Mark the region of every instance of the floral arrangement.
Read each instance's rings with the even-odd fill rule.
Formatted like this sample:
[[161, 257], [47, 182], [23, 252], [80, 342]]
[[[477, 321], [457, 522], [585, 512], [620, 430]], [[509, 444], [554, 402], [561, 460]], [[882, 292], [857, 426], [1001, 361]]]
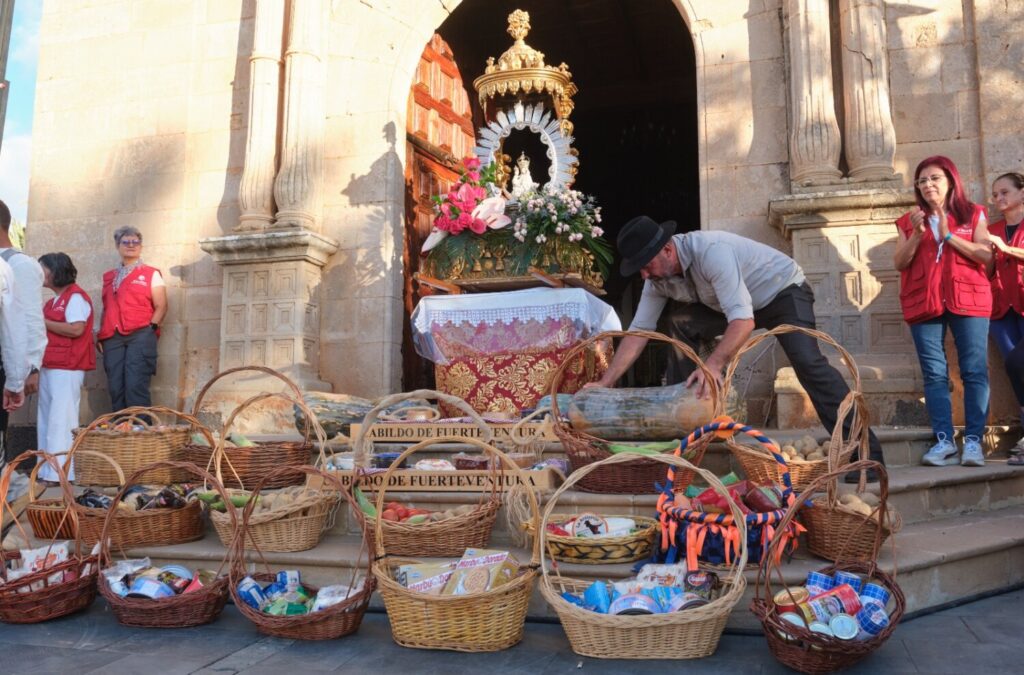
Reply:
[[423, 262], [425, 271], [439, 278], [467, 278], [478, 273], [486, 277], [491, 270], [509, 276], [525, 276], [533, 266], [549, 272], [577, 272], [596, 285], [602, 285], [613, 259], [611, 247], [602, 237], [601, 211], [592, 197], [565, 187], [547, 186], [520, 196], [518, 204], [509, 205], [494, 186], [497, 166], [492, 164], [482, 168], [479, 160], [472, 157], [464, 160], [459, 182], [446, 194], [434, 197], [436, 215], [431, 232], [422, 248], [423, 253], [431, 252]]

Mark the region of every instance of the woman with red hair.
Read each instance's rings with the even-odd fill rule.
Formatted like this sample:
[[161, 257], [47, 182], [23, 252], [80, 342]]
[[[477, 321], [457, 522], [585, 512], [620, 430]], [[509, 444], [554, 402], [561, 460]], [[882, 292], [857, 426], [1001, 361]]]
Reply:
[[[922, 160], [915, 170], [914, 184], [917, 206], [897, 220], [898, 240], [894, 257], [895, 268], [901, 272], [900, 303], [913, 338], [923, 376], [926, 409], [937, 441], [924, 456], [922, 463], [935, 466], [958, 464], [983, 467], [985, 461], [981, 441], [989, 410], [989, 387], [987, 357], [989, 320], [992, 310], [992, 293], [985, 267], [992, 260], [985, 209], [966, 198], [957, 167], [948, 157], [934, 156]], [[947, 330], [953, 333], [964, 390], [965, 429], [962, 458], [955, 446], [948, 369], [944, 345]]]

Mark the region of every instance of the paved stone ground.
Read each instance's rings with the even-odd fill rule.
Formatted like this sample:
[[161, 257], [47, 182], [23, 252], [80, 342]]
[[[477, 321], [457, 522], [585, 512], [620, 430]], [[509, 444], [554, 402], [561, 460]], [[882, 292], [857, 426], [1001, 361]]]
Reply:
[[[263, 637], [230, 604], [216, 623], [200, 628], [177, 630], [146, 630], [121, 627], [100, 599], [87, 613], [34, 626], [0, 625], [0, 670], [4, 675], [86, 673], [161, 675], [233, 673], [283, 675], [313, 672], [452, 675], [459, 673], [513, 674], [584, 673], [616, 674], [673, 672], [757, 675], [792, 672], [776, 664], [761, 636], [724, 635], [715, 656], [698, 661], [609, 661], [581, 658], [572, 653], [560, 625], [528, 623], [524, 642], [512, 649], [494, 654], [466, 654], [405, 649], [392, 643], [386, 615], [369, 613], [356, 636], [328, 642], [305, 642]], [[883, 674], [926, 673], [933, 675], [971, 673], [1024, 673], [1024, 612], [1024, 591], [1015, 591], [905, 622], [883, 649], [847, 673]]]

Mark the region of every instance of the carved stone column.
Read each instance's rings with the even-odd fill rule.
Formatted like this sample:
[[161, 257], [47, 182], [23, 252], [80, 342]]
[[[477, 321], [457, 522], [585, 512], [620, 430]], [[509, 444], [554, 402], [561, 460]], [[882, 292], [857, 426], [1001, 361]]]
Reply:
[[892, 180], [895, 176], [893, 165], [895, 150], [895, 133], [892, 120], [889, 91], [884, 10], [881, 0], [840, 0], [845, 113], [845, 145], [851, 180], [858, 182]]
[[790, 99], [792, 115], [790, 135], [790, 177], [794, 185], [807, 186], [835, 183], [841, 176], [838, 166], [840, 151], [840, 132], [836, 117], [833, 95], [832, 68], [830, 50], [830, 30], [828, 0], [786, 0], [787, 39], [789, 58]]
[[274, 222], [274, 191], [280, 82], [281, 48], [284, 25], [284, 0], [256, 0], [256, 7], [253, 50], [250, 59], [250, 80], [248, 120], [245, 159], [239, 191], [240, 221], [236, 231], [268, 229]]
[[281, 165], [274, 184], [274, 195], [278, 208], [275, 227], [296, 227], [318, 230], [322, 205], [322, 193], [325, 114], [323, 49], [325, 20], [322, 0], [289, 0], [290, 11], [285, 52], [285, 90]]

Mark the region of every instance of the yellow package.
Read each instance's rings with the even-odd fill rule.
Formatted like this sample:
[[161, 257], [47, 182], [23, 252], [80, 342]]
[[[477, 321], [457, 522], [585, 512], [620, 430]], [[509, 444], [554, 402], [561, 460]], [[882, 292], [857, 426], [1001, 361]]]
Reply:
[[448, 582], [456, 566], [456, 561], [408, 564], [397, 567], [395, 573], [395, 579], [402, 585], [410, 590], [431, 595], [440, 595]]
[[463, 557], [457, 564], [442, 593], [446, 595], [468, 595], [494, 589], [511, 581], [518, 571], [519, 563], [510, 552], [484, 549], [467, 549]]

